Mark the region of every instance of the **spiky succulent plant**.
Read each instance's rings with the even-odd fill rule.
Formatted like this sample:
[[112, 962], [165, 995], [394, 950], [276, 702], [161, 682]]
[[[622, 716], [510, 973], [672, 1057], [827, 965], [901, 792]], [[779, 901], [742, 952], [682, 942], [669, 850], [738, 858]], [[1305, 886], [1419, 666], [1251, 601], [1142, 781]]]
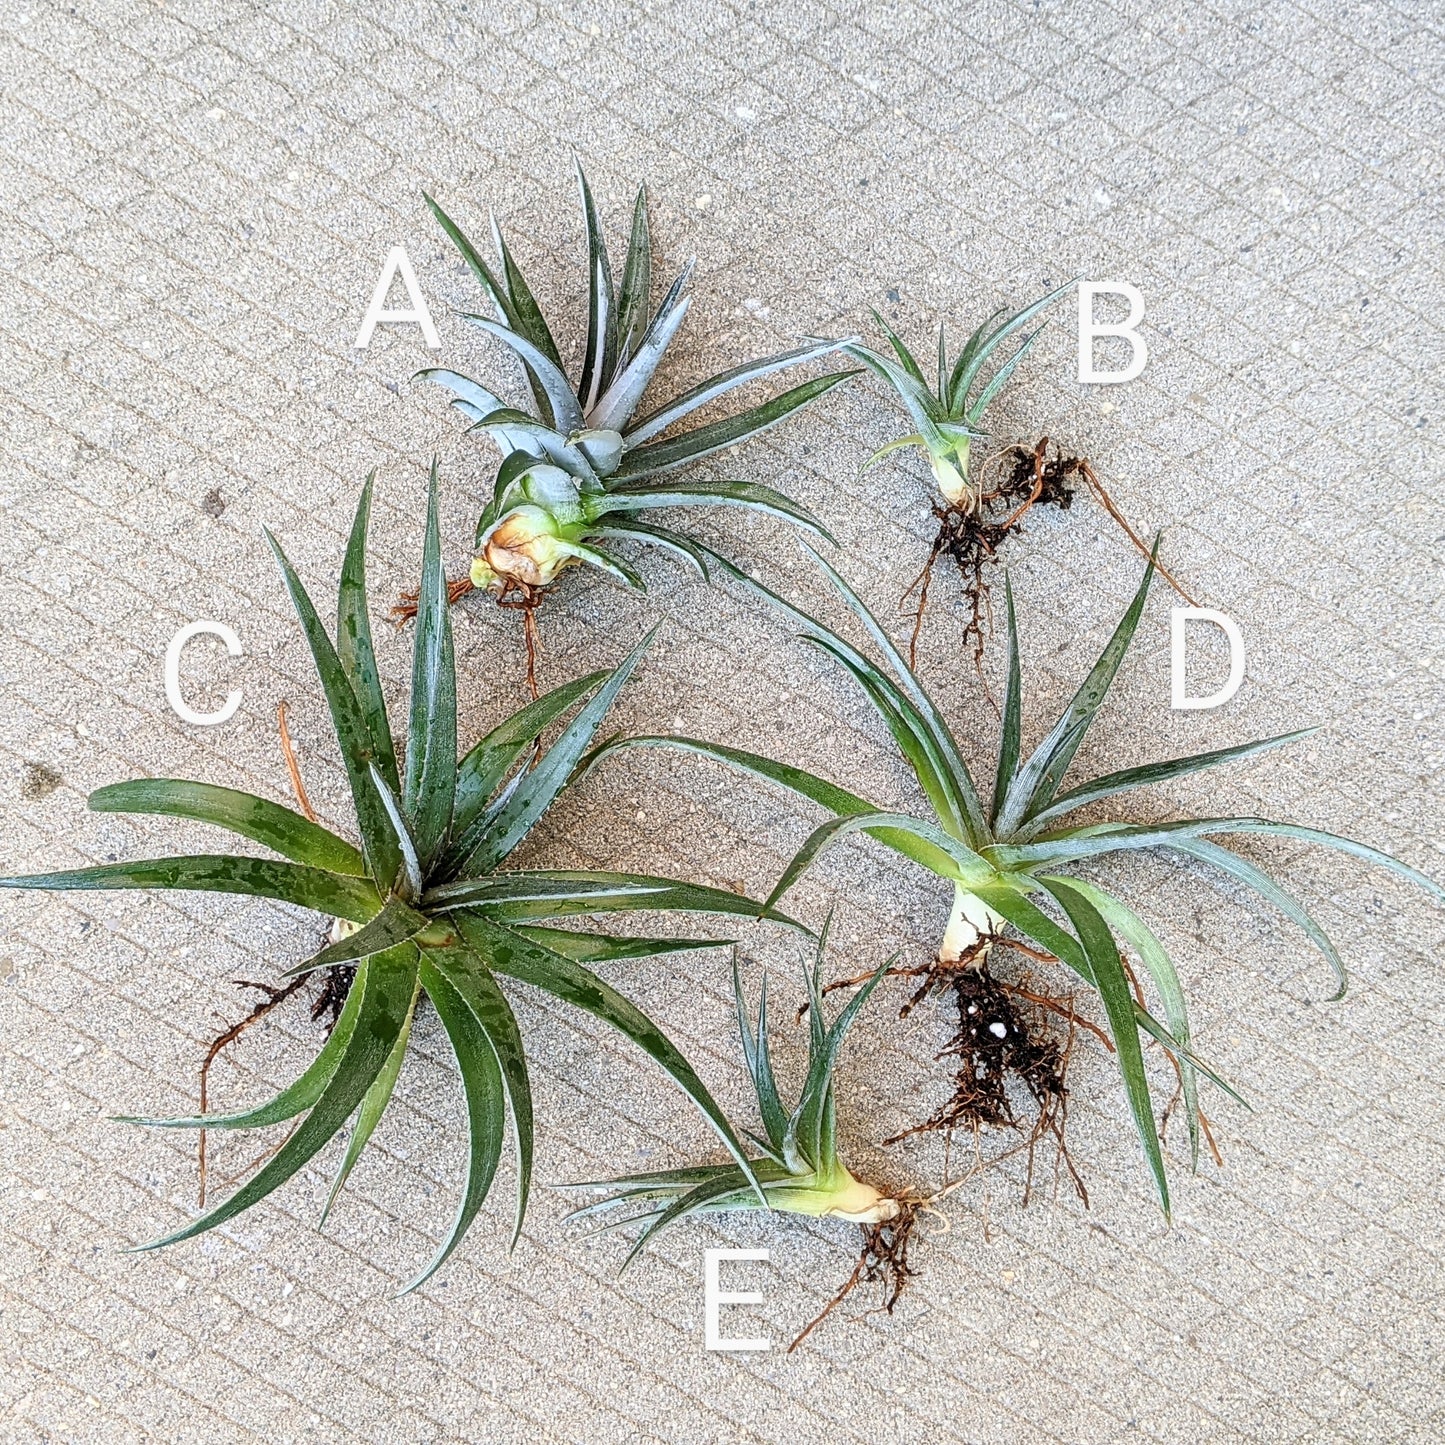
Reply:
[[[651, 1056], [693, 1100], [750, 1177], [743, 1146], [684, 1056], [646, 1015], [584, 965], [711, 945], [693, 939], [615, 937], [554, 927], [562, 919], [635, 910], [757, 915], [759, 905], [730, 892], [642, 874], [502, 868], [562, 791], [648, 641], [617, 667], [559, 687], [517, 711], [458, 760], [455, 671], [437, 524], [436, 475], [432, 470], [406, 751], [397, 756], [374, 654], [366, 597], [365, 556], [372, 481], [362, 491], [342, 571], [334, 642], [281, 548], [268, 534], [320, 677], [351, 788], [360, 847], [267, 799], [200, 782], [139, 779], [102, 788], [89, 797], [97, 811], [173, 815], [218, 826], [280, 854], [280, 859], [225, 854], [161, 858], [0, 880], [6, 889], [171, 889], [208, 891], [278, 899], [341, 921], [331, 943], [288, 975], [351, 964], [356, 973], [338, 1020], [312, 1064], [271, 1102], [234, 1114], [135, 1121], [172, 1127], [247, 1129], [301, 1120], [256, 1174], [224, 1202], [155, 1243], [171, 1244], [225, 1223], [290, 1179], [356, 1116], [330, 1195], [333, 1200], [389, 1103], [422, 996], [429, 998], [456, 1055], [467, 1107], [470, 1159], [461, 1203], [445, 1242], [408, 1288], [427, 1278], [456, 1247], [489, 1192], [510, 1117], [517, 1179], [514, 1243], [526, 1207], [533, 1157], [533, 1109], [523, 1041], [499, 978], [518, 979], [606, 1022]], [[539, 742], [544, 731], [575, 707], [581, 708], [548, 749]]]
[[[930, 803], [931, 820], [891, 811], [801, 769], [720, 744], [677, 736], [622, 739], [594, 751], [594, 760], [619, 747], [643, 744], [679, 748], [718, 759], [791, 789], [837, 815], [810, 836], [784, 871], [768, 901], [775, 904], [829, 844], [862, 831], [953, 884], [954, 904], [938, 953], [943, 962], [982, 966], [995, 939], [1010, 925], [1063, 963], [1102, 1000], [1131, 1112], [1164, 1210], [1168, 1211], [1168, 1190], [1141, 1049], [1142, 1034], [1156, 1039], [1178, 1064], [1194, 1154], [1198, 1148], [1197, 1070], [1235, 1093], [1194, 1051], [1183, 989], [1171, 957], [1144, 920], [1120, 898], [1062, 869], [1125, 851], [1164, 849], [1218, 870], [1248, 887], [1302, 928], [1335, 970], [1340, 997], [1347, 979], [1335, 946], [1301, 903], [1248, 859], [1212, 840], [1218, 835], [1260, 835], [1318, 843], [1392, 870], [1445, 901], [1445, 890], [1423, 874], [1376, 848], [1311, 827], [1247, 816], [1195, 818], [1159, 823], [1068, 824], [1068, 816], [1089, 804], [1258, 754], [1306, 736], [1312, 729], [1114, 772], [1060, 790], [1074, 758], [1107, 696], [1137, 628], [1155, 570], [1152, 559], [1129, 608], [1071, 702], [1031, 754], [1023, 758], [1020, 654], [1012, 592], [1007, 593], [1008, 649], [1006, 685], [991, 804], [987, 808], [942, 715], [871, 612], [826, 561], [812, 554], [888, 663], [886, 672], [832, 630], [716, 557], [738, 582], [767, 598], [803, 628], [802, 636], [846, 669], [876, 708]], [[1121, 960], [1120, 943], [1137, 953], [1158, 995], [1167, 1027], [1136, 1000]], [[1067, 927], [1038, 905], [1055, 908]]]
[[609, 1227], [644, 1225], [625, 1261], [629, 1262], [660, 1230], [689, 1217], [742, 1210], [765, 1210], [845, 1220], [867, 1226], [886, 1223], [899, 1217], [902, 1202], [853, 1176], [838, 1151], [833, 1076], [845, 1037], [889, 963], [883, 964], [841, 1010], [830, 1026], [825, 1024], [821, 976], [827, 933], [824, 927], [812, 969], [804, 969], [809, 1001], [809, 1048], [807, 1073], [793, 1109], [783, 1105], [772, 1063], [768, 1029], [766, 975], [760, 987], [756, 1031], [751, 1024], [735, 956], [733, 981], [743, 1058], [754, 1089], [763, 1135], [749, 1135], [762, 1152], [745, 1169], [735, 1161], [572, 1184], [568, 1188], [605, 1190], [607, 1196], [573, 1212], [572, 1219], [605, 1218]]
[[827, 538], [823, 525], [804, 507], [772, 488], [740, 480], [677, 481], [674, 474], [691, 463], [738, 445], [786, 418], [855, 373], [838, 372], [816, 377], [734, 415], [673, 435], [676, 424], [735, 389], [838, 350], [842, 343], [823, 341], [730, 368], [637, 416], [645, 394], [691, 303], [684, 294], [691, 268], [684, 269], [651, 313], [652, 255], [646, 192], [639, 188], [621, 283], [616, 285], [590, 186], [577, 165], [587, 239], [589, 299], [585, 348], [577, 384], [570, 382], [551, 328], [494, 220], [495, 271], [434, 198], [425, 199], [485, 291], [499, 319], [467, 314], [466, 319], [517, 353], [533, 396], [530, 409], [508, 406], [495, 389], [446, 368], [418, 373], [452, 390], [456, 407], [503, 453], [492, 494], [477, 523], [471, 583], [500, 597], [516, 592], [531, 601], [567, 567], [587, 562], [633, 587], [643, 588], [639, 574], [609, 547], [615, 541], [643, 542], [669, 549], [706, 572], [701, 551], [683, 534], [639, 517], [659, 508], [732, 505], [783, 517]]
[[916, 447], [925, 453], [947, 506], [967, 513], [979, 510], [983, 494], [970, 479], [971, 444], [987, 434], [982, 430], [983, 413], [1007, 383], [1038, 337], [1040, 328], [1029, 333], [983, 385], [979, 385], [984, 368], [996, 351], [1074, 284], [1070, 281], [1010, 315], [1001, 307], [972, 333], [951, 364], [948, 357], [943, 323], [938, 330], [936, 385], [931, 387], [921, 364], [896, 332], [875, 309], [874, 315], [894, 354], [890, 356], [858, 343], [850, 343], [844, 350], [895, 389], [916, 430], [878, 449], [865, 465], [872, 466], [890, 452]]

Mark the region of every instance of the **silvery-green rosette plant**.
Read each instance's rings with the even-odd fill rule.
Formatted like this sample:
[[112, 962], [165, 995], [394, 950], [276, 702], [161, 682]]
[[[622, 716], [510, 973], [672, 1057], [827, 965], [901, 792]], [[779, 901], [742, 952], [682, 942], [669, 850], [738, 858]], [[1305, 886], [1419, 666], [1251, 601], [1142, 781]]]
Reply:
[[773, 488], [742, 480], [683, 480], [676, 475], [689, 464], [737, 446], [790, 416], [855, 373], [842, 371], [818, 376], [730, 416], [676, 433], [677, 424], [738, 388], [837, 351], [843, 342], [821, 341], [731, 368], [638, 415], [645, 395], [689, 308], [689, 266], [675, 279], [654, 313], [651, 309], [652, 251], [646, 196], [639, 188], [622, 276], [616, 284], [591, 190], [579, 164], [578, 173], [586, 231], [589, 298], [585, 346], [576, 385], [569, 379], [551, 327], [494, 220], [495, 270], [434, 198], [426, 202], [482, 286], [498, 319], [468, 314], [467, 320], [517, 353], [527, 378], [532, 404], [524, 409], [505, 404], [496, 389], [448, 369], [429, 369], [418, 374], [453, 391], [457, 409], [503, 453], [492, 494], [478, 520], [470, 582], [500, 598], [514, 594], [533, 604], [563, 569], [585, 562], [640, 590], [642, 579], [611, 547], [621, 540], [666, 548], [706, 572], [704, 557], [690, 537], [641, 516], [661, 508], [730, 505], [779, 516], [832, 540], [813, 513]]
[[805, 970], [809, 1004], [809, 1049], [806, 1076], [793, 1109], [785, 1108], [773, 1068], [768, 1029], [766, 976], [760, 988], [756, 1027], [753, 1031], [735, 956], [733, 982], [742, 1055], [754, 1090], [763, 1133], [749, 1135], [758, 1150], [746, 1168], [737, 1162], [697, 1166], [573, 1184], [567, 1187], [605, 1191], [605, 1197], [573, 1212], [572, 1219], [605, 1218], [609, 1227], [644, 1225], [623, 1266], [663, 1229], [689, 1217], [742, 1210], [774, 1211], [818, 1218], [835, 1218], [867, 1226], [890, 1223], [904, 1211], [905, 1202], [855, 1177], [839, 1155], [833, 1076], [846, 1035], [892, 959], [881, 966], [841, 1010], [830, 1026], [825, 1023], [821, 978], [827, 935], [824, 927], [812, 969]]
[[[455, 668], [439, 540], [433, 467], [414, 650], [409, 725], [404, 752], [396, 751], [378, 672], [367, 606], [364, 560], [372, 481], [362, 491], [342, 570], [334, 640], [284, 553], [268, 534], [322, 683], [354, 804], [360, 847], [287, 808], [251, 794], [200, 782], [142, 779], [100, 788], [88, 800], [95, 811], [170, 815], [212, 824], [264, 846], [280, 858], [216, 854], [159, 858], [0, 880], [5, 888], [65, 890], [164, 889], [211, 891], [281, 900], [335, 919], [331, 943], [286, 976], [351, 964], [356, 972], [337, 1022], [312, 1064], [271, 1102], [233, 1114], [133, 1121], [171, 1127], [245, 1130], [300, 1121], [257, 1172], [224, 1202], [149, 1247], [187, 1239], [229, 1221], [290, 1179], [354, 1118], [327, 1207], [364, 1149], [391, 1099], [421, 999], [428, 997], [456, 1055], [467, 1107], [470, 1153], [462, 1200], [444, 1243], [408, 1289], [434, 1272], [461, 1240], [489, 1192], [510, 1119], [517, 1189], [513, 1242], [520, 1231], [531, 1179], [534, 1123], [524, 1043], [500, 979], [522, 981], [611, 1025], [650, 1056], [695, 1103], [737, 1160], [744, 1180], [753, 1178], [743, 1145], [686, 1059], [656, 1024], [586, 965], [712, 945], [694, 939], [617, 937], [556, 927], [558, 920], [632, 911], [690, 911], [757, 916], [759, 904], [727, 891], [641, 874], [503, 867], [566, 786], [650, 638], [617, 667], [559, 687], [515, 713], [458, 759]], [[549, 748], [540, 743], [545, 729], [578, 708]]]
[[[1361, 861], [1389, 868], [1444, 901], [1445, 890], [1425, 875], [1376, 848], [1311, 827], [1248, 816], [1193, 818], [1161, 823], [1072, 823], [1069, 817], [1088, 805], [1264, 752], [1308, 735], [1307, 730], [1109, 773], [1064, 789], [1065, 778], [1115, 679], [1140, 620], [1155, 569], [1151, 559], [1131, 604], [1071, 702], [1030, 754], [1023, 754], [1020, 650], [1011, 587], [1007, 593], [1007, 678], [991, 801], [986, 805], [946, 721], [879, 622], [836, 571], [812, 554], [887, 663], [882, 669], [840, 635], [716, 557], [736, 581], [766, 598], [802, 628], [802, 636], [850, 674], [879, 713], [927, 799], [931, 818], [888, 810], [804, 770], [728, 746], [680, 736], [617, 739], [594, 751], [593, 761], [620, 747], [643, 745], [677, 748], [721, 760], [792, 790], [836, 815], [813, 832], [782, 874], [767, 903], [774, 905], [829, 845], [861, 831], [951, 883], [955, 902], [937, 953], [945, 965], [983, 967], [993, 944], [1010, 926], [1061, 962], [1101, 998], [1130, 1109], [1164, 1210], [1169, 1208], [1168, 1188], [1141, 1047], [1145, 1034], [1160, 1043], [1178, 1066], [1195, 1160], [1198, 1150], [1197, 1071], [1239, 1097], [1194, 1051], [1183, 989], [1171, 957], [1143, 919], [1119, 897], [1065, 869], [1124, 851], [1167, 850], [1208, 866], [1244, 884], [1298, 925], [1327, 958], [1344, 993], [1345, 971], [1335, 946], [1301, 903], [1248, 859], [1214, 841], [1218, 835], [1262, 835], [1322, 844]], [[1135, 997], [1119, 951], [1122, 943], [1138, 955], [1162, 1005], [1163, 1023]]]
[[873, 314], [891, 349], [891, 356], [855, 341], [844, 350], [894, 389], [914, 426], [914, 432], [880, 447], [865, 465], [865, 470], [897, 450], [916, 448], [924, 451], [947, 507], [972, 514], [980, 510], [984, 495], [970, 478], [971, 444], [987, 435], [982, 426], [984, 412], [1003, 389], [1034, 344], [1042, 327], [1029, 332], [981, 385], [984, 370], [997, 352], [1074, 284], [1069, 281], [1012, 314], [1000, 307], [972, 333], [950, 364], [943, 323], [938, 330], [936, 379], [932, 385], [917, 357], [876, 309]]

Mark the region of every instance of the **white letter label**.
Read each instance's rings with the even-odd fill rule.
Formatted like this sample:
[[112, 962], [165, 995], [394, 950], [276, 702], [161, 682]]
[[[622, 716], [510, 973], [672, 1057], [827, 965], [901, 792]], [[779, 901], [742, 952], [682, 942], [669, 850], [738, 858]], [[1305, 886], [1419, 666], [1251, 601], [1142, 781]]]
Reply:
[[[1078, 378], [1081, 383], [1120, 384], [1137, 378], [1144, 369], [1148, 355], [1146, 343], [1136, 329], [1143, 319], [1145, 310], [1143, 297], [1136, 287], [1121, 281], [1080, 281], [1078, 293]], [[1094, 340], [1099, 337], [1120, 337], [1129, 342], [1132, 353], [1130, 363], [1121, 371], [1100, 371], [1095, 368], [1093, 358]], [[1095, 322], [1094, 317], [1094, 297], [1099, 294], [1117, 295], [1127, 300], [1130, 308], [1127, 318], [1121, 323]]]
[[183, 720], [196, 725], [217, 725], [228, 721], [236, 712], [243, 697], [240, 689], [230, 691], [221, 710], [207, 714], [197, 712], [188, 706], [181, 694], [179, 678], [180, 657], [185, 646], [195, 635], [206, 634], [217, 636], [224, 642], [230, 655], [234, 657], [242, 655], [242, 644], [236, 633], [225, 624], [207, 620], [201, 620], [185, 625], [173, 636], [165, 654], [164, 669], [164, 682], [167, 699], [174, 710]]
[[719, 1268], [720, 1260], [767, 1261], [771, 1258], [769, 1250], [707, 1249], [704, 1253], [705, 1274], [704, 1283], [704, 1308], [705, 1348], [710, 1351], [757, 1351], [771, 1349], [771, 1341], [766, 1339], [723, 1339], [719, 1333], [719, 1309], [721, 1305], [762, 1304], [765, 1297], [759, 1292], [720, 1292]]
[[[1245, 650], [1241, 630], [1232, 618], [1216, 609], [1193, 607], [1174, 607], [1171, 612], [1171, 708], [1178, 710], [1215, 708], [1230, 700], [1242, 685], [1245, 669]], [[1230, 660], [1228, 677], [1223, 687], [1209, 697], [1197, 698], [1188, 697], [1186, 689], [1186, 624], [1194, 620], [1213, 623], [1224, 632], [1229, 642]]]
[[[420, 325], [427, 348], [439, 349], [442, 344], [405, 249], [397, 245], [390, 251], [354, 344], [359, 349], [367, 348], [377, 323], [410, 323]], [[386, 300], [392, 284], [399, 273], [412, 305], [410, 310], [386, 310]]]

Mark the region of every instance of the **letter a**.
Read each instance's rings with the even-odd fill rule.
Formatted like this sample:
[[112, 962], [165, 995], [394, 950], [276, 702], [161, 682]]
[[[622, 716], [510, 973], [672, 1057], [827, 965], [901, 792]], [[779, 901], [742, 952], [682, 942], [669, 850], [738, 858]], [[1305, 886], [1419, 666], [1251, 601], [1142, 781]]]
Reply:
[[[441, 341], [424, 298], [420, 291], [415, 274], [404, 247], [396, 246], [390, 251], [354, 344], [359, 349], [367, 349], [377, 323], [410, 323], [420, 325], [427, 348], [440, 349]], [[386, 300], [392, 284], [399, 273], [413, 309], [386, 310]]]

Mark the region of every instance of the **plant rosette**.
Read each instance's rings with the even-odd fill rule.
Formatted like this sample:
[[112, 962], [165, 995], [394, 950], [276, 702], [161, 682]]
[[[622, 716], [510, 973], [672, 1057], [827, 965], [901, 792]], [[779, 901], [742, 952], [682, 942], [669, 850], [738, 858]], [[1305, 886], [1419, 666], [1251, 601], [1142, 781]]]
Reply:
[[497, 319], [466, 313], [465, 319], [512, 350], [521, 362], [532, 395], [529, 408], [510, 407], [495, 390], [453, 370], [433, 367], [417, 375], [452, 390], [453, 404], [503, 454], [493, 491], [477, 525], [470, 584], [502, 600], [516, 594], [530, 609], [564, 569], [588, 563], [634, 589], [645, 590], [641, 576], [613, 550], [616, 542], [638, 542], [668, 550], [707, 575], [704, 552], [685, 534], [640, 518], [655, 509], [726, 505], [782, 518], [832, 542], [821, 522], [802, 505], [769, 486], [738, 480], [682, 480], [675, 476], [683, 468], [751, 440], [822, 396], [856, 372], [844, 371], [818, 376], [725, 418], [677, 433], [675, 426], [739, 388], [837, 352], [847, 341], [815, 341], [782, 353], [735, 366], [638, 415], [640, 406], [691, 304], [685, 293], [692, 266], [677, 276], [654, 313], [651, 309], [653, 248], [645, 191], [637, 191], [625, 264], [617, 285], [590, 187], [579, 163], [577, 169], [586, 234], [589, 303], [583, 359], [576, 385], [568, 378], [554, 334], [494, 219], [495, 269], [432, 197], [427, 204], [474, 274], [497, 313]]
[[[403, 755], [395, 748], [373, 646], [366, 596], [365, 551], [372, 482], [362, 492], [341, 574], [334, 639], [275, 539], [269, 537], [319, 675], [350, 786], [360, 847], [291, 809], [253, 795], [201, 782], [141, 779], [100, 788], [88, 800], [96, 811], [169, 815], [211, 824], [270, 849], [278, 858], [215, 854], [152, 859], [0, 880], [0, 887], [57, 890], [144, 889], [198, 890], [280, 900], [334, 919], [330, 944], [282, 977], [354, 967], [354, 976], [326, 1042], [299, 1078], [269, 1102], [237, 1113], [130, 1121], [173, 1128], [248, 1130], [299, 1121], [254, 1174], [225, 1201], [144, 1248], [181, 1241], [227, 1223], [290, 1179], [355, 1119], [327, 1201], [327, 1211], [388, 1107], [423, 998], [429, 999], [456, 1056], [468, 1117], [469, 1163], [455, 1221], [437, 1253], [407, 1288], [426, 1280], [457, 1247], [489, 1193], [510, 1124], [517, 1191], [512, 1243], [521, 1231], [532, 1173], [534, 1116], [524, 1042], [500, 979], [521, 981], [612, 1026], [656, 1062], [696, 1105], [756, 1188], [744, 1146], [685, 1057], [658, 1025], [586, 965], [717, 945], [705, 939], [616, 937], [555, 926], [562, 921], [612, 913], [684, 911], [755, 917], [761, 905], [732, 892], [663, 877], [596, 871], [503, 868], [568, 785], [615, 698], [652, 640], [650, 636], [619, 666], [559, 687], [516, 712], [458, 758], [455, 666], [437, 523], [436, 472], [433, 466], [413, 659], [409, 728]], [[541, 735], [576, 710], [548, 748]]]
[[[1219, 835], [1259, 835], [1320, 844], [1393, 871], [1443, 901], [1445, 890], [1421, 872], [1376, 848], [1308, 826], [1247, 816], [1190, 818], [1160, 823], [1068, 823], [1071, 814], [1094, 803], [1260, 754], [1310, 735], [1310, 729], [1109, 773], [1063, 790], [1066, 776], [1112, 685], [1139, 624], [1155, 569], [1151, 558], [1131, 604], [1072, 700], [1031, 754], [1023, 756], [1020, 648], [1011, 586], [1007, 590], [1007, 676], [991, 802], [987, 806], [941, 713], [881, 625], [839, 574], [814, 552], [812, 556], [886, 661], [886, 671], [838, 634], [717, 556], [713, 560], [741, 585], [779, 609], [802, 629], [802, 637], [848, 672], [877, 711], [929, 803], [930, 819], [884, 808], [802, 769], [725, 745], [679, 736], [621, 738], [593, 751], [592, 762], [623, 746], [666, 746], [715, 758], [791, 790], [836, 815], [814, 831], [784, 870], [767, 902], [775, 904], [831, 844], [863, 832], [951, 884], [954, 903], [937, 952], [942, 969], [983, 969], [994, 946], [1009, 932], [1064, 966], [1100, 999], [1131, 1114], [1165, 1215], [1170, 1196], [1141, 1046], [1150, 1037], [1164, 1049], [1178, 1071], [1196, 1167], [1199, 1139], [1197, 1076], [1202, 1073], [1240, 1103], [1240, 1096], [1194, 1049], [1183, 987], [1171, 957], [1145, 921], [1120, 898], [1069, 870], [1121, 852], [1165, 850], [1210, 867], [1245, 885], [1301, 928], [1334, 969], [1341, 997], [1347, 977], [1336, 947], [1302, 904], [1250, 860], [1213, 840]], [[1162, 1022], [1133, 992], [1120, 945], [1136, 953], [1159, 1001]]]

